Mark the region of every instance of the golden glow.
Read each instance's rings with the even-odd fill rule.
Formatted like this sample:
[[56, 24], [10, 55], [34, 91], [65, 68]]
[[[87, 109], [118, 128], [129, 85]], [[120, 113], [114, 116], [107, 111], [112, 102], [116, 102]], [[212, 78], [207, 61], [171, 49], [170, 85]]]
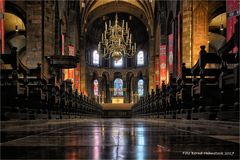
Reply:
[[209, 25], [210, 26], [222, 27], [220, 26], [223, 25], [223, 28], [226, 28], [226, 13], [223, 13], [219, 15], [212, 19]]
[[[91, 9], [89, 13], [91, 12], [98, 7], [103, 6], [101, 5], [105, 5], [112, 2], [116, 2], [116, 0], [97, 0], [96, 2]], [[118, 0], [118, 2], [125, 2], [135, 6], [142, 10], [144, 10], [139, 3], [138, 0]]]
[[133, 44], [132, 41], [132, 34], [130, 33], [130, 29], [128, 26], [128, 22], [125, 22], [123, 19], [121, 25], [119, 24], [117, 12], [116, 14], [115, 21], [113, 24], [110, 19], [108, 24], [106, 21], [105, 24], [105, 30], [102, 34], [101, 40], [98, 45], [98, 52], [101, 53], [102, 53], [103, 57], [107, 59], [111, 57], [112, 57], [114, 61], [118, 61], [121, 60], [122, 56], [125, 55], [128, 57], [132, 57], [136, 52], [136, 43]]
[[18, 31], [25, 30], [25, 26], [22, 20], [17, 16], [11, 13], [9, 13], [5, 12], [4, 15], [4, 23], [5, 33], [12, 31], [16, 31], [16, 27]]

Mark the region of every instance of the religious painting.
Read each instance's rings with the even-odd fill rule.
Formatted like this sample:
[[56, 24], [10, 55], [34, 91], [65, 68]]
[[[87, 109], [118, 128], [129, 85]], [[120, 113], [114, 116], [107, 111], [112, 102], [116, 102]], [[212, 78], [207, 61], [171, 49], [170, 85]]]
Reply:
[[168, 37], [168, 63], [169, 73], [173, 73], [173, 34], [170, 34]]
[[166, 45], [160, 45], [160, 53], [159, 57], [160, 69], [160, 84], [163, 82], [161, 81], [165, 81], [166, 83], [167, 76], [166, 61]]
[[116, 78], [114, 81], [114, 96], [123, 96], [123, 80], [119, 78]]

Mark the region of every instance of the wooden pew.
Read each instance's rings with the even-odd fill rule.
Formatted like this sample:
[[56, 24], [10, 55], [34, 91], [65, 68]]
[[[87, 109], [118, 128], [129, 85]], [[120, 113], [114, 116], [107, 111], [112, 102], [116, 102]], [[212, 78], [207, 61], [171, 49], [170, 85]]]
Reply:
[[62, 115], [60, 107], [60, 85], [57, 83], [55, 75], [53, 75], [49, 80], [47, 85], [48, 89], [48, 105], [50, 117], [52, 119], [60, 119], [61, 117], [61, 113]]
[[[221, 58], [215, 53], [207, 53], [205, 50], [205, 46], [200, 46], [201, 50], [199, 54], [199, 58], [197, 62], [193, 68], [192, 69], [192, 73], [194, 77], [194, 83], [192, 87], [192, 95], [194, 108], [193, 108], [191, 116], [192, 116], [192, 119], [212, 119], [212, 120], [216, 119], [219, 103], [220, 105], [220, 92], [218, 84], [218, 78], [220, 74], [220, 69], [216, 68], [210, 69], [206, 68], [207, 63], [208, 64], [220, 64], [221, 62]], [[197, 79], [197, 77], [198, 76], [201, 78]]]
[[193, 105], [193, 103], [191, 95], [191, 91], [193, 83], [192, 75], [191, 70], [190, 68], [186, 68], [185, 63], [183, 63], [182, 66], [181, 70], [181, 74], [179, 78], [177, 80], [176, 97], [177, 106], [176, 109], [176, 118], [179, 119], [191, 119], [191, 113]]
[[164, 81], [162, 82], [162, 86], [160, 94], [161, 94], [160, 101], [160, 116], [158, 117], [162, 118], [166, 118], [167, 103], [167, 96], [166, 98], [167, 92], [167, 87]]
[[[220, 110], [217, 117], [221, 120], [230, 120], [239, 121], [239, 89], [240, 91], [239, 82], [239, 73], [240, 69], [239, 64], [240, 61], [239, 56], [239, 15], [237, 18], [237, 22], [235, 25], [235, 32], [230, 39], [223, 47], [218, 50], [218, 55], [221, 57], [222, 61], [221, 73], [219, 79], [219, 87], [221, 91], [221, 95]], [[237, 47], [237, 51], [234, 51], [237, 53], [229, 53], [236, 47]]]
[[166, 106], [167, 104], [166, 111], [166, 118], [172, 119], [176, 119], [176, 110], [177, 106], [176, 95], [176, 87], [177, 89], [176, 79], [172, 77], [174, 76], [171, 73], [170, 76], [170, 82], [168, 86], [167, 84], [166, 100]]
[[1, 54], [1, 60], [4, 64], [1, 64], [1, 100], [2, 98], [1, 107], [1, 118], [2, 120], [15, 119], [28, 119], [26, 100], [27, 100], [29, 92], [27, 84], [26, 77], [29, 71], [26, 67], [21, 64], [19, 60], [16, 47], [13, 47], [10, 54]]
[[48, 80], [43, 76], [42, 71], [41, 64], [37, 64], [39, 65], [34, 69], [31, 69], [30, 72], [27, 77], [28, 82], [27, 86], [29, 87], [29, 94], [27, 102], [29, 104], [27, 105], [29, 112], [29, 118], [32, 119], [48, 119], [50, 115], [49, 116], [48, 99], [48, 90], [47, 86]]

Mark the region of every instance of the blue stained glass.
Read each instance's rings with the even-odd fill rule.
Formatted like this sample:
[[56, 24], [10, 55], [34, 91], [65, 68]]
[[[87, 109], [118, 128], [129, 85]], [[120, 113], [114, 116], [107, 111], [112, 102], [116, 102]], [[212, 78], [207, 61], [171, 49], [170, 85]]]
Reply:
[[144, 82], [141, 78], [138, 82], [138, 94], [139, 96], [143, 96], [144, 92]]
[[114, 96], [123, 96], [123, 83], [122, 79], [118, 78], [117, 77], [114, 81]]

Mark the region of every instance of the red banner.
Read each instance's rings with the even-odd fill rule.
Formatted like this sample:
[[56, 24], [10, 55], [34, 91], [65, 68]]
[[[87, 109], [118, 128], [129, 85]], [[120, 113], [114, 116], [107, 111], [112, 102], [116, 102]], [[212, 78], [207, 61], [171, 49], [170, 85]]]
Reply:
[[[227, 42], [230, 39], [235, 31], [235, 24], [237, 21], [236, 16], [239, 15], [240, 9], [240, 1], [238, 0], [226, 0], [226, 4], [227, 20]], [[233, 52], [236, 52], [237, 51], [237, 47], [236, 46], [233, 50]]]
[[75, 70], [75, 89], [77, 89], [80, 93], [79, 80], [79, 64], [77, 64], [77, 66]]
[[1, 54], [4, 54], [4, 42], [5, 44], [4, 39], [4, 0], [0, 0], [0, 34], [1, 46], [0, 44], [1, 48]]
[[155, 58], [155, 86], [160, 86], [159, 79], [160, 81], [159, 72], [159, 58], [157, 55]]
[[61, 43], [62, 41], [61, 46], [62, 44], [61, 48], [61, 52], [63, 56], [64, 54], [64, 34], [62, 34], [61, 37]]
[[178, 46], [177, 44], [178, 50], [178, 70], [177, 68], [178, 72], [178, 76], [181, 75], [181, 17], [179, 12], [178, 17]]
[[168, 35], [168, 65], [169, 73], [173, 73], [173, 34], [169, 34], [171, 35]]
[[160, 53], [159, 57], [160, 71], [160, 83], [162, 83], [162, 81], [165, 81], [166, 84], [167, 76], [166, 59], [166, 45], [160, 45]]

